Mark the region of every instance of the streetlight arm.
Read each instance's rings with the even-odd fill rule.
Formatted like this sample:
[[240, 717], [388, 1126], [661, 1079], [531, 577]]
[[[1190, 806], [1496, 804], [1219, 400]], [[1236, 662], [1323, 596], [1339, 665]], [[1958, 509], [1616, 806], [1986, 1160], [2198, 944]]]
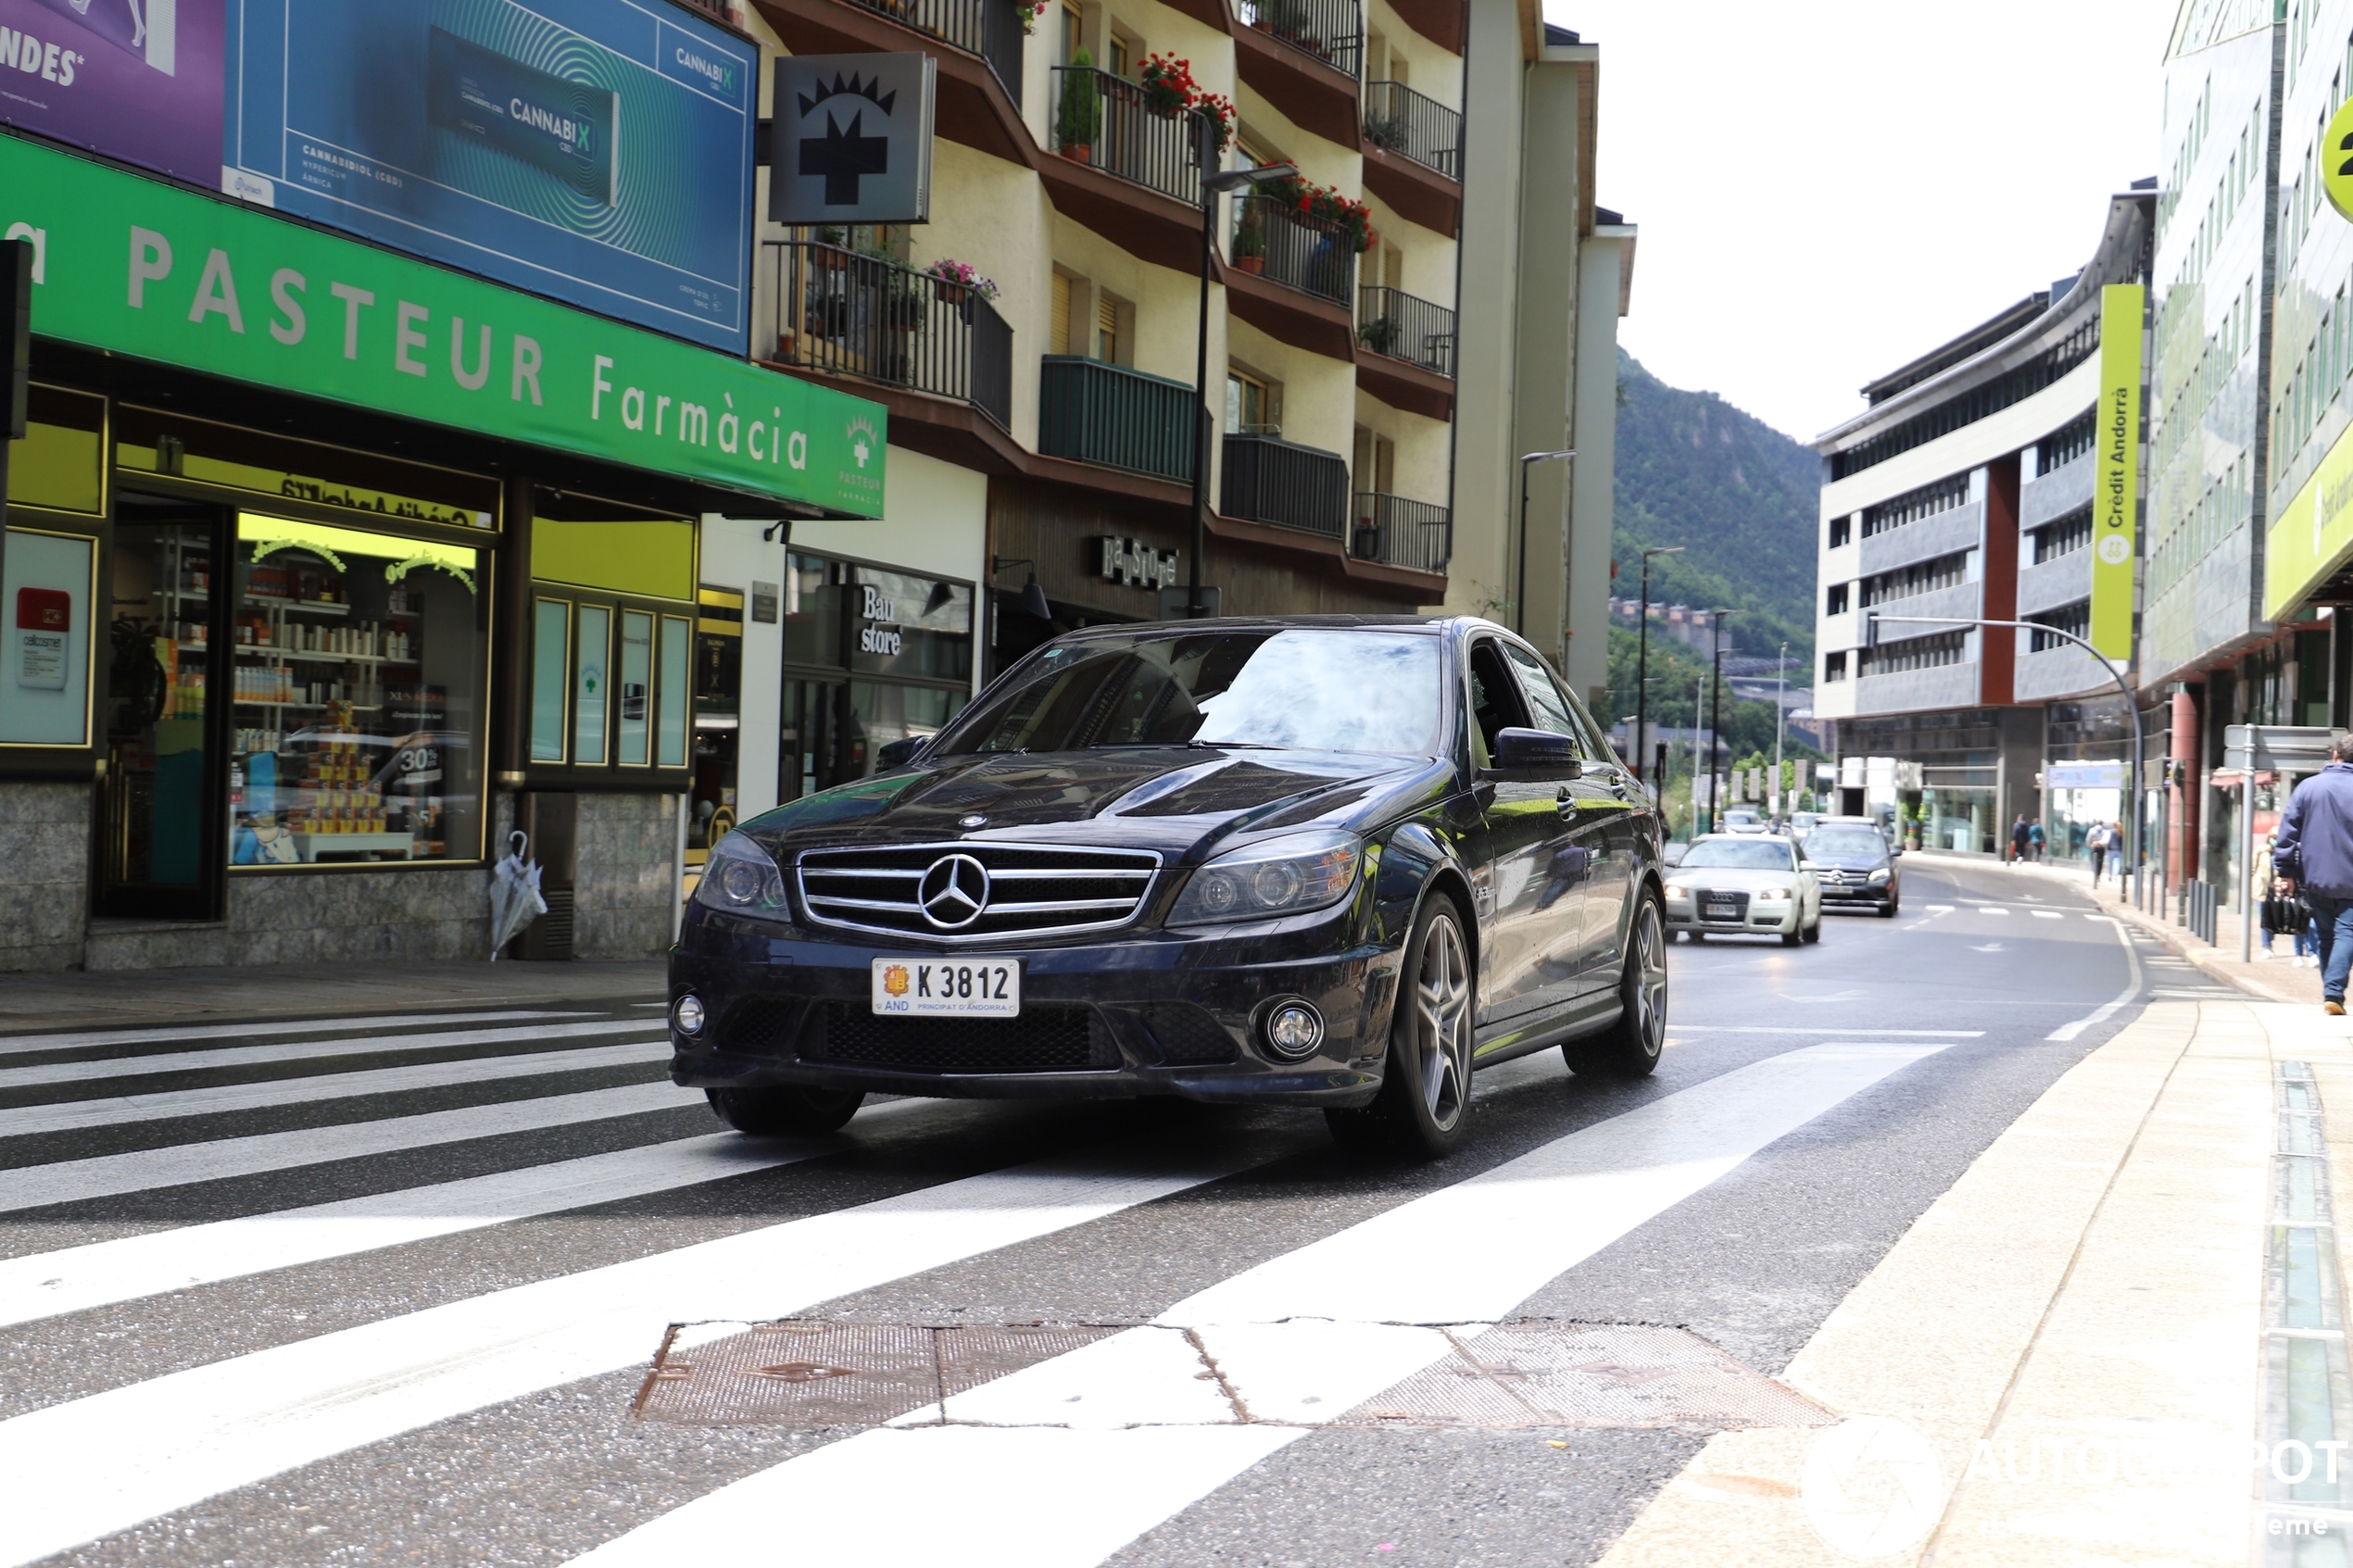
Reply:
[[2132, 863], [2137, 898], [2143, 855], [2141, 798], [2145, 745], [2141, 713], [2134, 694], [2119, 667], [2083, 637], [2045, 623], [2015, 620], [1887, 615], [1871, 610], [1865, 615], [1867, 644], [1876, 646], [1876, 626], [1881, 622], [1892, 622], [2026, 630], [2059, 636], [2086, 652], [2099, 662], [2124, 698], [2133, 725], [2133, 749], [2131, 785], [2125, 793], [2132, 819], [2133, 854]]

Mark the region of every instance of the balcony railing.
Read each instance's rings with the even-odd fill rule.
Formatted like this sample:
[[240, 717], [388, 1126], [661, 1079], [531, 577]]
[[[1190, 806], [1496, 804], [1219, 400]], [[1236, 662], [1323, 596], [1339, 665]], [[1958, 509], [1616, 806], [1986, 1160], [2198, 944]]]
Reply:
[[1041, 356], [1038, 450], [1041, 454], [1084, 461], [1173, 480], [1189, 480], [1192, 473], [1194, 424], [1200, 408], [1193, 386], [1081, 356]]
[[1443, 575], [1451, 562], [1452, 538], [1451, 510], [1447, 508], [1383, 493], [1356, 493], [1350, 551], [1356, 558]]
[[1200, 200], [1199, 171], [1193, 143], [1193, 119], [1185, 113], [1164, 114], [1151, 107], [1142, 86], [1095, 68], [1056, 67], [1053, 128], [1056, 150], [1064, 157], [1196, 206]]
[[1330, 64], [1353, 77], [1358, 74], [1361, 42], [1361, 11], [1356, 0], [1237, 0], [1240, 18], [1248, 24]]
[[1346, 461], [1339, 455], [1266, 435], [1237, 434], [1225, 437], [1220, 509], [1227, 517], [1302, 530], [1337, 539], [1344, 537], [1349, 511], [1349, 478]]
[[1291, 206], [1272, 197], [1251, 196], [1237, 198], [1235, 230], [1230, 253], [1234, 267], [1345, 305], [1349, 299], [1354, 269], [1354, 253], [1344, 235], [1300, 216]]
[[1357, 341], [1373, 352], [1412, 363], [1443, 375], [1453, 376], [1456, 323], [1454, 312], [1388, 286], [1365, 286], [1359, 290]]
[[856, 4], [982, 58], [989, 65], [1016, 107], [1022, 103], [1024, 32], [1021, 13], [1012, 0], [852, 0]]
[[972, 403], [1002, 427], [1011, 428], [1013, 332], [987, 299], [967, 285], [952, 283], [883, 257], [814, 242], [766, 242], [763, 250], [777, 307], [774, 358], [779, 362], [875, 381]]
[[1383, 81], [1366, 82], [1364, 88], [1365, 137], [1371, 144], [1409, 158], [1451, 179], [1461, 180], [1461, 115], [1400, 82]]

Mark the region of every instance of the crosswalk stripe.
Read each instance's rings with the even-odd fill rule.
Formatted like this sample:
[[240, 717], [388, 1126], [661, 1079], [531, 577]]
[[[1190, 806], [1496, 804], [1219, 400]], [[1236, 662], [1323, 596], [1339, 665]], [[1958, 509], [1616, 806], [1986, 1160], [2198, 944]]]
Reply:
[[702, 1096], [662, 1082], [510, 1101], [335, 1126], [252, 1135], [16, 1168], [0, 1173], [0, 1211], [19, 1210], [184, 1185], [294, 1169], [310, 1165], [522, 1132], [698, 1106]]
[[[988, 1424], [916, 1426], [936, 1410], [831, 1446], [711, 1493], [574, 1560], [579, 1568], [666, 1568], [681, 1561], [758, 1561], [779, 1519], [792, 1520], [795, 1556], [833, 1568], [887, 1568], [936, 1560], [1024, 1568], [1087, 1568], [1301, 1436], [1306, 1423], [1340, 1414], [1436, 1361], [1451, 1348], [1444, 1336], [1416, 1324], [1480, 1323], [1501, 1317], [1546, 1283], [1853, 1096], [1944, 1046], [1845, 1045], [1807, 1047], [1752, 1064], [1567, 1135], [1486, 1173], [1427, 1195], [1205, 1288], [1138, 1328], [1014, 1374], [949, 1401], [949, 1419]], [[1254, 1423], [1243, 1425], [1173, 1328], [1193, 1331]], [[1072, 1470], [1151, 1478], [1151, 1486], [1071, 1486]]]
[[[467, 1084], [655, 1062], [668, 1059], [672, 1050], [666, 1039], [269, 1080], [260, 1082], [0, 1109], [0, 1138], [220, 1113], [380, 1094], [434, 1089]], [[10, 1206], [0, 1196], [0, 1210]]]
[[41, 1507], [0, 1511], [0, 1564], [22, 1564], [243, 1485], [477, 1409], [643, 1361], [669, 1323], [688, 1318], [764, 1319], [1072, 1227], [1231, 1174], [1271, 1155], [1191, 1149], [1176, 1162], [1125, 1151], [1058, 1158], [494, 1293], [205, 1365], [31, 1412], [0, 1424], [0, 1468], [18, 1496], [42, 1499]]
[[[430, 1185], [110, 1240], [0, 1261], [0, 1327], [19, 1324], [168, 1292], [701, 1184], [809, 1160], [844, 1147], [840, 1139], [751, 1140], [731, 1133], [701, 1135]], [[851, 1123], [850, 1132], [937, 1110], [946, 1102], [910, 1099], [867, 1108]]]
[[123, 1029], [0, 1036], [0, 1056], [116, 1044], [297, 1035], [326, 1035], [398, 1026], [418, 1027], [432, 1025], [591, 1017], [589, 1012], [510, 1010], [497, 1011], [376, 1016], [192, 1026], [163, 1025]]
[[433, 1032], [412, 1035], [366, 1036], [322, 1041], [287, 1042], [248, 1047], [229, 1047], [88, 1061], [66, 1061], [0, 1070], [0, 1090], [251, 1065], [268, 1065], [348, 1055], [391, 1054], [472, 1046], [492, 1046], [595, 1037], [627, 1033], [642, 1034], [665, 1027], [658, 1020], [628, 1019], [558, 1026]]

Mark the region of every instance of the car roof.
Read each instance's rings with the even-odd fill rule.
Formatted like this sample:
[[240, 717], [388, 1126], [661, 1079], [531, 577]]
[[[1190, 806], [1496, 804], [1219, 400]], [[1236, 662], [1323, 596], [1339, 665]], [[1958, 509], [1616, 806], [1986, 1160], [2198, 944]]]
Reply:
[[1074, 630], [1053, 639], [1057, 642], [1074, 642], [1154, 633], [1306, 628], [1366, 629], [1439, 633], [1452, 627], [1489, 626], [1497, 631], [1506, 630], [1477, 617], [1456, 616], [1338, 614], [1291, 614], [1114, 623]]

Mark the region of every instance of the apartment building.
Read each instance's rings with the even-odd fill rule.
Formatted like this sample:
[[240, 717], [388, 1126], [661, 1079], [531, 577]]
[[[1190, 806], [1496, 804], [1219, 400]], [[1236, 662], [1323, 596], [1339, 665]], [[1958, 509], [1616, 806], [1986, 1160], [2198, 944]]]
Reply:
[[[881, 741], [944, 722], [970, 684], [1064, 627], [1156, 618], [1193, 570], [1193, 414], [1202, 285], [1201, 177], [1183, 100], [1230, 103], [1226, 168], [1293, 164], [1298, 181], [1215, 199], [1206, 329], [1211, 433], [1203, 580], [1224, 613], [1471, 609], [1519, 626], [1589, 687], [1603, 682], [1616, 323], [1629, 299], [1634, 229], [1593, 201], [1598, 48], [1542, 21], [1532, 0], [747, 0], [735, 19], [774, 56], [921, 51], [937, 62], [937, 121], [929, 222], [872, 229], [761, 227], [754, 356], [786, 374], [876, 400], [888, 409], [890, 500], [879, 522], [794, 522], [788, 554], [761, 523], [709, 521], [716, 571], [785, 584], [786, 646], [830, 649], [833, 632], [792, 633], [800, 589], [856, 589], [850, 620], [868, 608], [862, 573], [892, 572], [891, 608], [945, 593], [965, 654], [931, 673], [922, 711], [851, 711], [858, 656], [812, 665], [786, 652], [784, 729], [803, 731], [802, 758], [777, 765], [776, 798], [858, 775]], [[1519, 456], [1576, 447], [1576, 460], [1533, 465], [1522, 512]], [[766, 804], [743, 771], [737, 809]]]
[[[1869, 408], [1814, 441], [1825, 462], [1818, 569], [1816, 720], [1830, 721], [1850, 809], [1872, 809], [1924, 846], [1994, 852], [2019, 814], [2045, 819], [2048, 840], [2064, 854], [2097, 822], [2117, 820], [2130, 710], [2097, 660], [2055, 633], [2086, 633], [2091, 624], [2095, 420], [2106, 287], [2145, 283], [2157, 193], [2151, 180], [2110, 199], [2099, 242], [2086, 267], [1862, 388]], [[2037, 621], [2054, 632], [1936, 624], [1936, 620]], [[2043, 788], [2049, 770], [2067, 785]]]

